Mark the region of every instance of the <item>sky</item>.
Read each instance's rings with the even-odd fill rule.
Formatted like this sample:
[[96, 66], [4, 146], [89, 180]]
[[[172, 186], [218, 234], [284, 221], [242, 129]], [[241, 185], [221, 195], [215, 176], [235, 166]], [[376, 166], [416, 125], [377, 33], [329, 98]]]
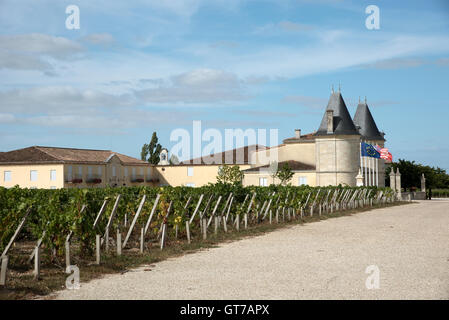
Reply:
[[[210, 0], [48, 1], [32, 1], [0, 0], [0, 152], [34, 145], [112, 150], [139, 158], [142, 145], [149, 142], [153, 131], [157, 132], [160, 143], [169, 150], [176, 142], [169, 139], [174, 129], [182, 128], [192, 132], [193, 120], [201, 120], [203, 130], [214, 127], [224, 133], [224, 129], [278, 129], [279, 140], [294, 136], [294, 129], [300, 128], [304, 134], [318, 129], [333, 86], [339, 87], [352, 116], [360, 99], [366, 99], [379, 129], [385, 132], [386, 144], [396, 161], [400, 158], [449, 170], [449, 1], [412, 1], [266, 0]], [[69, 4], [79, 6], [80, 29], [66, 29], [66, 8]], [[379, 29], [369, 30], [364, 23], [369, 15], [365, 11], [370, 4], [379, 7]]]

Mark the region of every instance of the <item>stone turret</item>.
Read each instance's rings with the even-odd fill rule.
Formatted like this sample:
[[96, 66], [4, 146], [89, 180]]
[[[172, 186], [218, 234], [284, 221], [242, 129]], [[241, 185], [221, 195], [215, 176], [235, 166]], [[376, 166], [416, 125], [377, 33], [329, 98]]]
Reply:
[[353, 122], [348, 111], [339, 89], [337, 92], [332, 91], [327, 107], [319, 128], [315, 134], [316, 177], [318, 186], [322, 186], [344, 184], [351, 186], [355, 186], [360, 164], [360, 135]]

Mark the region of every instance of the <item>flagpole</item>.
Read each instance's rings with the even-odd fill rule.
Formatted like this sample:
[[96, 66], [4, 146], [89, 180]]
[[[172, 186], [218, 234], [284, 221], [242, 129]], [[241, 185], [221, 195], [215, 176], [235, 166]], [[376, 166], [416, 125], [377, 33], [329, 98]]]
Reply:
[[380, 159], [376, 158], [375, 160], [376, 166], [376, 184], [377, 188], [379, 186], [378, 184], [379, 180], [378, 182], [379, 178], [378, 165], [378, 160]]
[[[363, 159], [363, 169], [365, 172], [364, 176], [365, 180], [365, 186], [369, 185], [368, 184], [368, 172], [366, 170], [366, 156], [364, 156]], [[364, 140], [363, 143], [366, 143]]]
[[360, 157], [360, 172], [362, 172], [362, 162], [361, 147], [361, 139], [359, 145], [360, 145], [359, 149]]
[[369, 186], [372, 186], [372, 180], [371, 175], [372, 177], [371, 170], [371, 157], [370, 157], [366, 160], [368, 160], [368, 165], [369, 181]]

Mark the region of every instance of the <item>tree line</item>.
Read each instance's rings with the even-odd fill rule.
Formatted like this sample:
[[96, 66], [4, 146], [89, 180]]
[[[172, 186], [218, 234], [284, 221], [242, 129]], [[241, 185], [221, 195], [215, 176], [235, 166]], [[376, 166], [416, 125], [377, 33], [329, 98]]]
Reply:
[[426, 180], [426, 188], [434, 188], [445, 189], [449, 188], [449, 176], [444, 169], [437, 167], [433, 167], [420, 164], [414, 161], [410, 161], [402, 159], [397, 160], [399, 161], [393, 163], [386, 168], [386, 186], [390, 185], [389, 175], [393, 167], [396, 173], [398, 167], [401, 174], [401, 186], [406, 189], [415, 188], [419, 189], [421, 185], [421, 177], [423, 173]]

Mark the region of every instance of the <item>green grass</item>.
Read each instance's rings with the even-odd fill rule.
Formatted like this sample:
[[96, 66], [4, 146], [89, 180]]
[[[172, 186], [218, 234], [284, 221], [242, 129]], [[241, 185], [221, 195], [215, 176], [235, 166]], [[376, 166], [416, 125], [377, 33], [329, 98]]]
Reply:
[[[80, 269], [80, 282], [84, 283], [107, 274], [123, 273], [132, 268], [142, 265], [151, 270], [153, 264], [169, 258], [192, 253], [202, 249], [215, 247], [222, 243], [239, 240], [244, 238], [257, 236], [283, 228], [292, 227], [296, 225], [345, 216], [374, 209], [408, 204], [408, 202], [397, 203], [349, 210], [334, 213], [330, 215], [323, 214], [319, 216], [316, 212], [313, 217], [308, 216], [301, 219], [296, 215], [296, 220], [287, 221], [287, 213], [285, 217], [286, 222], [282, 222], [282, 215], [279, 216], [280, 223], [276, 223], [273, 213], [273, 223], [269, 225], [268, 218], [262, 223], [255, 225], [249, 224], [245, 230], [242, 222], [238, 232], [228, 224], [228, 233], [224, 233], [222, 227], [216, 236], [213, 232], [213, 223], [208, 230], [208, 238], [204, 241], [199, 233], [193, 234], [193, 239], [189, 245], [185, 239], [168, 239], [166, 247], [161, 251], [158, 242], [147, 242], [143, 255], [137, 249], [123, 250], [121, 256], [115, 255], [115, 247], [110, 249], [108, 253], [102, 252], [100, 265], [93, 264], [96, 257], [92, 256], [82, 258], [73, 251], [72, 263], [77, 265]], [[64, 272], [65, 266], [64, 260], [60, 257], [54, 257], [43, 249], [40, 280], [34, 280], [32, 272], [34, 267], [26, 261], [33, 247], [33, 243], [18, 243], [11, 251], [9, 255], [10, 259], [8, 270], [7, 284], [5, 288], [0, 289], [0, 300], [11, 299], [32, 299], [38, 296], [45, 296], [55, 291], [64, 289], [67, 276]], [[132, 244], [138, 245], [136, 240]]]

